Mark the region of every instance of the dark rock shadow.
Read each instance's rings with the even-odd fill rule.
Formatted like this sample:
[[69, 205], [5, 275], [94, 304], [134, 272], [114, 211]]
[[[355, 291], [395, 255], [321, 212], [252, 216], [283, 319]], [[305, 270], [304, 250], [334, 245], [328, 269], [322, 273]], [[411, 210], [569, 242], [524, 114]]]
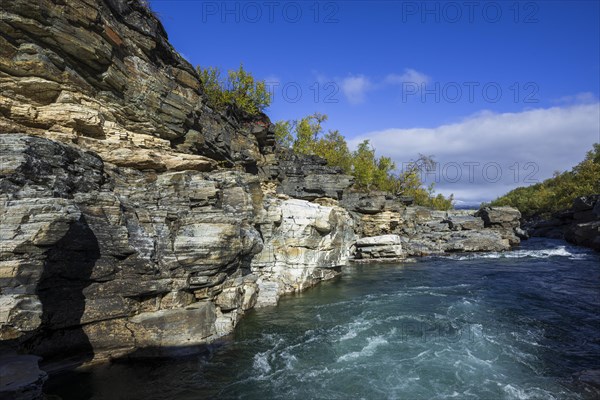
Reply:
[[22, 351], [44, 357], [41, 363], [42, 369], [53, 369], [57, 367], [75, 367], [93, 358], [93, 348], [81, 325], [81, 321], [85, 308], [84, 288], [91, 283], [90, 279], [95, 263], [100, 257], [100, 250], [97, 238], [82, 215], [80, 219], [71, 225], [66, 234], [48, 251], [42, 275], [36, 289], [37, 294], [43, 307], [42, 324], [21, 346]]

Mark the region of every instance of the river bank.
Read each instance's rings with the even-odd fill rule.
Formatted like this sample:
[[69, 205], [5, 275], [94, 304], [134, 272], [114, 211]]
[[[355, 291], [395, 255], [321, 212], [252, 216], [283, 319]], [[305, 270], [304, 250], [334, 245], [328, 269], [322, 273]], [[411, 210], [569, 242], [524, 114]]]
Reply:
[[504, 253], [466, 254], [422, 258], [411, 264], [359, 265], [344, 268], [340, 277], [302, 293], [282, 299], [278, 306], [255, 310], [239, 323], [229, 344], [213, 348], [209, 355], [173, 361], [115, 364], [83, 372], [52, 376], [48, 385], [48, 392], [59, 395], [65, 400], [86, 398], [93, 395], [102, 398], [192, 399], [200, 397], [215, 398], [346, 398], [351, 397], [428, 399], [432, 398], [591, 399], [598, 395], [598, 389], [579, 380], [582, 371], [598, 369], [599, 344], [597, 340], [599, 256], [593, 252], [555, 240], [532, 239], [517, 250]]

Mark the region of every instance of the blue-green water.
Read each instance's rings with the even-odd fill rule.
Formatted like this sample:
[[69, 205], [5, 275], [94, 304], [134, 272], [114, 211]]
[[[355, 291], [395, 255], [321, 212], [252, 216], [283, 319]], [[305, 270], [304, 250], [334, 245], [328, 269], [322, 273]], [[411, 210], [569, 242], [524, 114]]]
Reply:
[[172, 361], [123, 363], [96, 368], [86, 372], [58, 375], [49, 381], [46, 391], [68, 399], [265, 399], [600, 399], [600, 393], [575, 381], [571, 374], [588, 369], [600, 369], [600, 255], [587, 250], [570, 246], [561, 241], [531, 240], [515, 252], [428, 258], [406, 265], [367, 265], [348, 267], [340, 279], [325, 283], [300, 295], [284, 298], [278, 306], [252, 311], [238, 326], [231, 343], [214, 348], [211, 354]]

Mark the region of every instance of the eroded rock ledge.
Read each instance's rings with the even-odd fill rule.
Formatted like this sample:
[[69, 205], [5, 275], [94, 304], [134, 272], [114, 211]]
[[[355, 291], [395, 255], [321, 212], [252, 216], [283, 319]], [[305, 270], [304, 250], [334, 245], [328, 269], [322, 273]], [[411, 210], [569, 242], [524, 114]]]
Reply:
[[555, 214], [552, 218], [545, 220], [538, 220], [528, 221], [524, 224], [532, 236], [537, 236], [564, 239], [574, 244], [591, 248], [600, 252], [600, 195], [596, 194], [575, 199], [570, 209]]
[[354, 234], [351, 217], [343, 208], [322, 206], [302, 200], [264, 198], [257, 177], [243, 172], [221, 171], [208, 174], [196, 171], [145, 173], [104, 163], [99, 156], [50, 140], [17, 134], [0, 135], [0, 150], [2, 154], [0, 212], [2, 243], [0, 262], [0, 333], [5, 346], [43, 356], [46, 362], [69, 355], [99, 359], [114, 358], [133, 353], [137, 356], [171, 355], [191, 351], [230, 332], [244, 312], [256, 305], [276, 304], [280, 295], [304, 289], [334, 276], [347, 261]]

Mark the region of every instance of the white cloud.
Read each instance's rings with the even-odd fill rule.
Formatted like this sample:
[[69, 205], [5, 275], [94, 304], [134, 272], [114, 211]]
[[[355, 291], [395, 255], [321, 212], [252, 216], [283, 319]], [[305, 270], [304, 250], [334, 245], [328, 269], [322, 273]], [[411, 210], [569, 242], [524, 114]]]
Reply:
[[566, 104], [584, 104], [597, 102], [598, 98], [591, 92], [581, 92], [574, 95], [564, 96], [554, 100], [555, 103]]
[[[594, 142], [600, 142], [600, 103], [594, 103], [499, 114], [486, 111], [471, 116], [457, 123], [444, 125], [435, 128], [391, 129], [367, 133], [351, 140], [349, 144], [354, 146], [363, 139], [369, 139], [379, 153], [393, 158], [399, 166], [420, 154], [433, 155], [440, 165], [437, 175], [433, 174], [428, 177], [429, 182], [437, 180], [436, 186], [439, 191], [446, 194], [454, 192], [457, 198], [464, 201], [490, 200], [517, 186], [527, 185], [550, 177], [555, 170], [566, 171], [580, 162]], [[502, 174], [497, 182], [493, 182], [498, 166]], [[456, 183], [457, 165], [460, 170], [460, 178]], [[487, 165], [487, 178], [483, 171]]]
[[312, 73], [319, 84], [323, 84], [331, 82], [340, 82], [339, 86], [342, 92], [350, 104], [360, 104], [365, 102], [367, 92], [381, 89], [393, 85], [400, 85], [404, 83], [413, 83], [419, 86], [430, 82], [431, 78], [425, 74], [414, 69], [406, 68], [402, 74], [388, 74], [385, 78], [377, 80], [361, 74], [353, 74], [345, 78], [331, 78], [313, 69]]
[[413, 83], [419, 86], [419, 87], [423, 84], [430, 82], [431, 78], [425, 74], [416, 70], [407, 68], [405, 69], [403, 74], [390, 74], [385, 77], [384, 83], [394, 85], [400, 85], [404, 83]]
[[343, 93], [351, 104], [359, 104], [364, 102], [365, 98], [366, 92], [372, 88], [373, 86], [371, 82], [368, 78], [363, 75], [358, 75], [345, 78], [341, 81], [341, 89]]

